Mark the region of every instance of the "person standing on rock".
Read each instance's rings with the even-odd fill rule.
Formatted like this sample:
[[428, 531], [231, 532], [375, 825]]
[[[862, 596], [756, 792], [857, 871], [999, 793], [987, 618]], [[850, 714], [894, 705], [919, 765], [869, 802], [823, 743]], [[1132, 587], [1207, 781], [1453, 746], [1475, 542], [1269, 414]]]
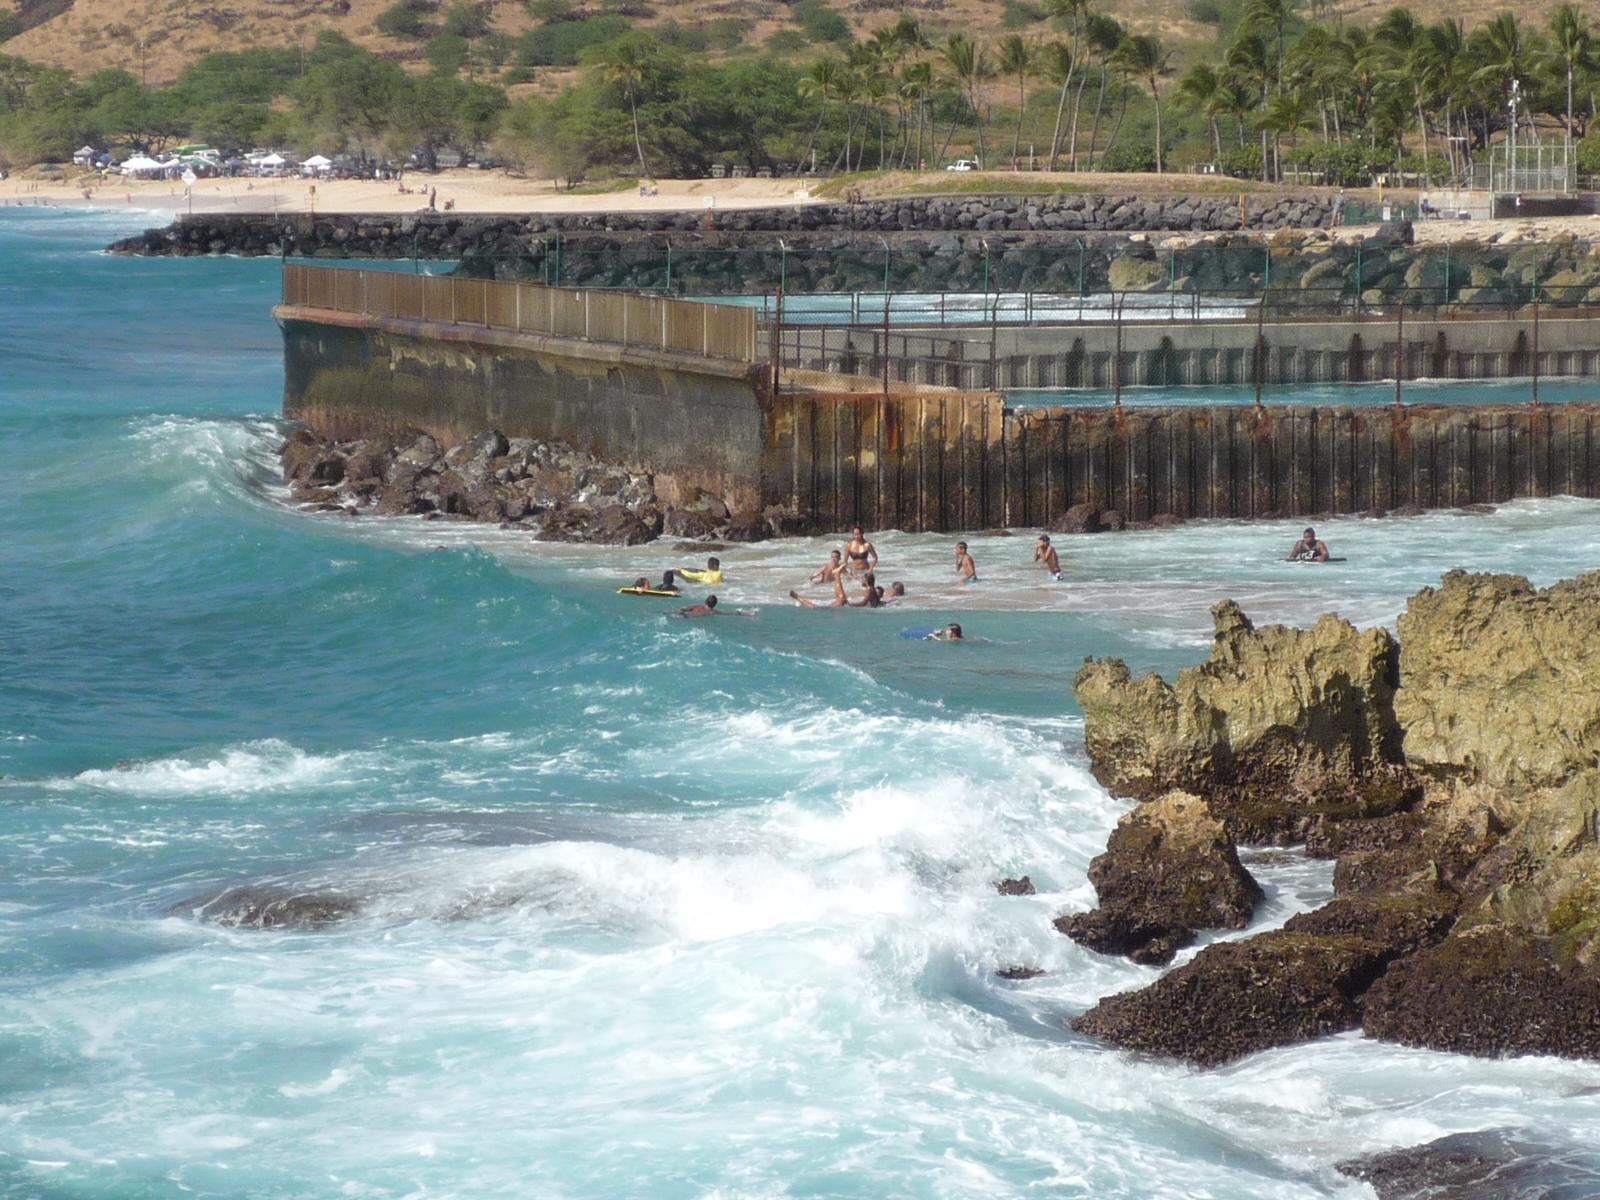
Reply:
[[1061, 572], [1058, 554], [1051, 542], [1048, 534], [1040, 534], [1036, 542], [1034, 562], [1042, 562], [1053, 580], [1059, 582], [1061, 578]]
[[1307, 527], [1303, 532], [1301, 539], [1294, 544], [1286, 561], [1297, 562], [1329, 562], [1329, 552], [1326, 543], [1317, 539], [1313, 528]]
[[959, 577], [958, 584], [963, 585], [975, 583], [977, 578], [975, 563], [968, 549], [967, 543], [963, 541], [957, 544], [955, 552], [955, 566]]

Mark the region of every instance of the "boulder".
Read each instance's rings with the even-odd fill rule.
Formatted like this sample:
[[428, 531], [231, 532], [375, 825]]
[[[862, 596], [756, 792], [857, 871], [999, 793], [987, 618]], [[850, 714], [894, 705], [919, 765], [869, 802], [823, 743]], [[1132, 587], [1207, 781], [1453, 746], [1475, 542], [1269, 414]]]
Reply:
[[1258, 631], [1232, 600], [1213, 606], [1214, 640], [1211, 657], [1200, 666], [1181, 670], [1171, 686], [1153, 673], [1135, 679], [1121, 660], [1088, 660], [1075, 679], [1074, 693], [1084, 714], [1086, 746], [1094, 775], [1116, 794], [1142, 799], [1175, 789], [1191, 792], [1206, 800], [1238, 841], [1287, 843], [1302, 838], [1313, 817], [1375, 815], [1403, 808], [1414, 798], [1400, 761], [1400, 733], [1394, 714], [1396, 646], [1384, 629], [1359, 630], [1330, 613], [1308, 631], [1272, 625]]
[[401, 450], [396, 457], [398, 463], [422, 470], [430, 470], [440, 459], [440, 449], [436, 439], [425, 433], [418, 436], [412, 443]]
[[1019, 878], [1008, 878], [998, 881], [995, 885], [997, 892], [1002, 895], [1012, 896], [1035, 895], [1036, 890], [1030, 876], [1026, 875]]
[[1108, 273], [1108, 281], [1111, 292], [1145, 292], [1162, 290], [1167, 282], [1169, 268], [1153, 258], [1137, 257], [1126, 254], [1111, 261]]
[[1600, 758], [1600, 573], [1590, 573], [1537, 591], [1522, 577], [1469, 573], [1450, 571], [1439, 588], [1426, 588], [1411, 598], [1397, 624], [1402, 649], [1399, 660], [1401, 690], [1395, 699], [1395, 713], [1404, 727], [1404, 754], [1414, 769], [1437, 777], [1468, 776], [1503, 790], [1558, 785]]
[[1176, 790], [1126, 813], [1110, 837], [1106, 851], [1094, 859], [1088, 871], [1101, 905], [1095, 911], [1058, 918], [1056, 928], [1078, 942], [1104, 954], [1124, 954], [1139, 963], [1162, 964], [1171, 961], [1176, 950], [1193, 942], [1197, 930], [1213, 928], [1245, 928], [1263, 892], [1241, 865], [1232, 841], [1202, 799]]
[[370, 441], [357, 444], [345, 461], [345, 477], [354, 480], [382, 479], [386, 471], [392, 454], [392, 448]]
[[1362, 1017], [1358, 999], [1388, 962], [1382, 947], [1359, 936], [1324, 937], [1276, 930], [1243, 941], [1215, 943], [1144, 989], [1107, 997], [1070, 1023], [1073, 1029], [1120, 1047], [1183, 1060], [1205, 1067], [1218, 1066], [1259, 1051], [1355, 1028]]
[[1093, 533], [1101, 530], [1098, 511], [1092, 504], [1079, 504], [1066, 509], [1050, 526], [1050, 531], [1056, 533]]
[[1098, 520], [1100, 528], [1106, 531], [1117, 532], [1125, 530], [1128, 524], [1125, 515], [1118, 510], [1112, 509], [1106, 509], [1098, 512]]
[[1411, 1046], [1484, 1056], [1536, 1054], [1600, 1058], [1600, 981], [1593, 973], [1557, 966], [1548, 946], [1501, 925], [1485, 925], [1454, 933], [1438, 945], [1395, 964], [1370, 990], [1363, 1001], [1365, 1031], [1371, 1036]]
[[717, 536], [723, 540], [735, 543], [753, 542], [765, 540], [771, 535], [769, 526], [761, 514], [752, 510], [741, 510], [732, 514], [726, 524], [718, 531]]

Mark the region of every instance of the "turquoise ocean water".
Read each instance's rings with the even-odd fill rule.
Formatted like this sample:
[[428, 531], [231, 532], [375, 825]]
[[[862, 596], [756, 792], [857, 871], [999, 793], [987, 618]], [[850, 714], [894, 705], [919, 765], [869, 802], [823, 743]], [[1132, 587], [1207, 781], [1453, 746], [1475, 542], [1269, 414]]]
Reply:
[[[1064, 543], [1067, 582], [1052, 586], [1030, 565], [1031, 538], [972, 538], [982, 584], [956, 589], [948, 538], [878, 534], [883, 576], [908, 583], [905, 611], [799, 611], [784, 598], [834, 543], [818, 538], [728, 552], [725, 602], [757, 617], [682, 624], [612, 588], [685, 558], [670, 548], [543, 547], [487, 527], [305, 515], [287, 506], [274, 474], [281, 379], [273, 261], [110, 259], [95, 252], [139, 217], [39, 209], [0, 212], [0, 1196], [14, 1197], [1214, 1197], [1221, 1200], [1368, 1195], [1331, 1169], [1341, 1157], [1472, 1129], [1515, 1126], [1562, 1145], [1591, 1143], [1600, 1130], [1600, 1067], [1538, 1058], [1488, 1063], [1339, 1037], [1204, 1073], [1107, 1051], [1063, 1028], [1098, 996], [1152, 979], [1151, 970], [1089, 954], [1053, 932], [1049, 918], [1093, 900], [1084, 871], [1121, 811], [1086, 772], [1069, 679], [1087, 653], [1170, 671], [1207, 653], [1209, 603], [1232, 594], [1260, 619], [1306, 620], [1332, 606], [1363, 622], [1391, 621], [1408, 593], [1457, 563], [1529, 573], [1541, 583], [1600, 562], [1600, 504], [1567, 499], [1516, 503], [1489, 515], [1327, 523], [1318, 530], [1348, 562], [1318, 569], [1278, 563], [1295, 526], [1218, 523]], [[360, 896], [361, 915], [316, 934], [229, 929], [193, 919], [183, 901], [240, 882]], [[1277, 855], [1251, 859], [1269, 892], [1257, 929], [1327, 897], [1329, 866]], [[959, 647], [906, 640], [898, 632], [955, 618], [982, 640]], [[1041, 894], [1002, 899], [992, 881], [1026, 871]], [[1024, 984], [994, 978], [1011, 963], [1047, 971]]]

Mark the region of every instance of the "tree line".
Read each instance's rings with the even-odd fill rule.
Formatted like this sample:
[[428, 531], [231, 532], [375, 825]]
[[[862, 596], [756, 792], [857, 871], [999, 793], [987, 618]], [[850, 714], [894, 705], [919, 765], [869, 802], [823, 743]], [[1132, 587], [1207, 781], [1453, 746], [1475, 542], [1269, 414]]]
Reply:
[[[1470, 33], [1454, 18], [1427, 25], [1406, 7], [1391, 9], [1371, 26], [1346, 26], [1301, 15], [1292, 0], [1190, 0], [1194, 14], [1216, 25], [1216, 41], [1180, 76], [1173, 49], [1155, 35], [1131, 32], [1093, 0], [1040, 0], [1018, 4], [1022, 26], [993, 40], [957, 33], [936, 40], [909, 16], [858, 41], [821, 0], [808, 0], [812, 58], [791, 50], [748, 53], [718, 61], [604, 12], [602, 29], [575, 36], [565, 29], [589, 22], [558, 0], [540, 0], [545, 22], [532, 32], [579, 63], [578, 81], [555, 94], [510, 98], [516, 63], [496, 74], [484, 43], [493, 35], [464, 3], [445, 10], [443, 27], [412, 30], [419, 36], [457, 39], [466, 46], [415, 74], [328, 31], [305, 49], [207, 54], [167, 87], [147, 88], [126, 71], [108, 69], [82, 76], [0, 55], [0, 156], [15, 163], [66, 158], [78, 145], [114, 143], [151, 153], [184, 139], [228, 147], [271, 145], [391, 161], [494, 146], [532, 172], [572, 182], [601, 174], [701, 176], [717, 165], [776, 170], [854, 171], [942, 166], [954, 153], [975, 153], [985, 167], [1036, 166], [1060, 170], [1168, 170], [1173, 161], [1209, 161], [1228, 174], [1273, 180], [1293, 168], [1316, 171], [1327, 182], [1354, 186], [1395, 167], [1439, 180], [1458, 175], [1516, 122], [1523, 140], [1572, 137], [1585, 170], [1600, 169], [1600, 137], [1594, 137], [1600, 56], [1585, 12], [1567, 3], [1536, 29], [1507, 11]], [[428, 7], [396, 5], [391, 21], [419, 19]]]

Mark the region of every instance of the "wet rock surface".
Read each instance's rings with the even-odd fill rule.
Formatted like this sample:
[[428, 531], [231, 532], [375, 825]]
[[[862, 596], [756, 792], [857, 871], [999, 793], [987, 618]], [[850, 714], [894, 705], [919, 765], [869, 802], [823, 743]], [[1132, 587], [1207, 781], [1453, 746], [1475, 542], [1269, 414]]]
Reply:
[[793, 526], [793, 515], [775, 509], [767, 514], [731, 513], [719, 498], [697, 490], [672, 505], [658, 497], [652, 476], [598, 459], [561, 442], [508, 437], [492, 428], [448, 449], [424, 431], [393, 439], [338, 442], [321, 439], [301, 428], [290, 434], [279, 451], [284, 479], [296, 501], [321, 511], [389, 516], [412, 515], [488, 522], [527, 530], [540, 540], [628, 545], [650, 541], [662, 535], [756, 541]]
[[1487, 1130], [1452, 1135], [1419, 1145], [1366, 1156], [1339, 1164], [1339, 1172], [1370, 1183], [1380, 1200], [1571, 1200], [1600, 1195], [1600, 1153], [1588, 1147], [1563, 1148], [1541, 1142], [1518, 1130]]
[[1133, 810], [1118, 823], [1105, 852], [1092, 861], [1088, 875], [1100, 898], [1100, 907], [1091, 912], [1058, 918], [1056, 928], [1076, 941], [1102, 953], [1123, 954], [1142, 964], [1165, 964], [1178, 949], [1191, 943], [1198, 930], [1214, 928], [1243, 929], [1263, 893], [1239, 861], [1235, 845], [1202, 799], [1186, 793], [1174, 791]]
[[[1104, 912], [1137, 911], [1145, 926], [1185, 925], [1187, 897], [1155, 889], [1135, 870], [1107, 871], [1124, 831], [1157, 824], [1164, 790], [1185, 787], [1226, 826], [1212, 853], [1303, 836], [1307, 853], [1335, 859], [1333, 901], [1266, 934], [1211, 946], [1146, 989], [1103, 999], [1073, 1027], [1128, 1048], [1214, 1065], [1268, 1046], [1361, 1026], [1368, 1035], [1409, 1045], [1478, 1055], [1543, 1054], [1600, 1059], [1600, 766], [1600, 572], [1539, 590], [1519, 578], [1454, 572], [1411, 599], [1394, 638], [1326, 616], [1310, 630], [1256, 629], [1230, 601], [1216, 606], [1213, 654], [1169, 683], [1151, 674], [1137, 679], [1119, 661], [1088, 662], [1076, 680], [1093, 770], [1112, 791], [1144, 802], [1124, 819], [1092, 873]], [[1091, 941], [1083, 918], [1064, 918], [1062, 929], [1099, 950], [1130, 952], [1110, 937]]]
[[173, 915], [184, 915], [226, 926], [256, 929], [316, 930], [335, 924], [356, 915], [361, 906], [356, 898], [337, 892], [298, 891], [292, 888], [267, 885], [243, 885], [179, 902], [168, 911]]

